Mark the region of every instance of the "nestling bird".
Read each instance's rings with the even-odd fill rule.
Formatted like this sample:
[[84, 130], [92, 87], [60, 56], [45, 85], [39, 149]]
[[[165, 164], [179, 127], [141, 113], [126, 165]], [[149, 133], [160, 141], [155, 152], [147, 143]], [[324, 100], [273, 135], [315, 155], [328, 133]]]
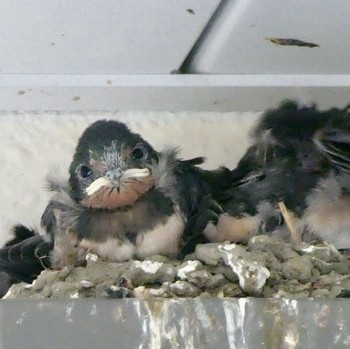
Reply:
[[[231, 188], [212, 198], [202, 205], [203, 209], [191, 221], [191, 234], [196, 235], [203, 233], [203, 240], [219, 242], [227, 240], [235, 242], [243, 241], [259, 233], [272, 232], [285, 237], [290, 235], [279, 207], [280, 202], [284, 202], [293, 221], [294, 227], [303, 239], [316, 239], [325, 240], [340, 248], [350, 248], [350, 114], [348, 108], [340, 109], [335, 108], [324, 111], [318, 110], [315, 106], [307, 107], [300, 107], [294, 102], [284, 102], [277, 108], [266, 112], [252, 132], [252, 144], [246, 152], [237, 166], [231, 173]], [[217, 202], [222, 206], [218, 210]]]
[[96, 122], [87, 128], [79, 140], [69, 171], [69, 181], [62, 184], [62, 180], [50, 179], [50, 185], [53, 195], [42, 217], [41, 224], [51, 239], [46, 239], [22, 226], [15, 227], [16, 237], [0, 250], [0, 269], [16, 279], [27, 281], [35, 278], [45, 265], [58, 269], [68, 264], [84, 262], [87, 253], [91, 252], [111, 261], [124, 261], [133, 258], [142, 259], [150, 255], [159, 254], [173, 258], [178, 256], [183, 243], [183, 233], [188, 217], [194, 214], [200, 201], [204, 195], [223, 186], [228, 170], [223, 168], [212, 172], [203, 170], [196, 165], [203, 163], [203, 157], [184, 161], [178, 158], [176, 147], [158, 153], [139, 135], [132, 132], [122, 122], [101, 120]]

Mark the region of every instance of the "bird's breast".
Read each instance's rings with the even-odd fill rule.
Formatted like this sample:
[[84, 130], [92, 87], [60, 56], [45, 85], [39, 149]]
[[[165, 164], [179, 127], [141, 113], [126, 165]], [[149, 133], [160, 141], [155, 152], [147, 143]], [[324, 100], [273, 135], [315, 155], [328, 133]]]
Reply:
[[155, 191], [152, 191], [142, 200], [135, 203], [126, 209], [110, 211], [104, 210], [85, 210], [79, 217], [77, 224], [77, 230], [80, 241], [80, 246], [112, 261], [120, 261], [129, 259], [135, 256], [142, 258], [155, 254], [160, 254], [173, 257], [177, 255], [184, 226], [184, 218], [179, 209], [170, 199]]
[[350, 248], [350, 194], [343, 190], [342, 181], [342, 177], [330, 176], [328, 178], [320, 180], [318, 186], [311, 192], [307, 198], [307, 207], [302, 217], [300, 218], [299, 225], [303, 228], [322, 239], [334, 244], [338, 248]]

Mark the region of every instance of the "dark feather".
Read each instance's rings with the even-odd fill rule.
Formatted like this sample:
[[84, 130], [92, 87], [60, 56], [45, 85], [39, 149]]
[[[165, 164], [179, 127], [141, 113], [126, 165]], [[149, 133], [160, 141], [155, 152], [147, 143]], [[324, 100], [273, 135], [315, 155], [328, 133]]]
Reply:
[[52, 243], [44, 240], [42, 236], [38, 235], [35, 231], [27, 228], [21, 225], [17, 225], [14, 229], [14, 237], [4, 245], [4, 247], [0, 249], [0, 270], [8, 275], [13, 281], [18, 282], [20, 281], [29, 282], [33, 281], [40, 273], [44, 268], [50, 266], [49, 258], [49, 254], [52, 249]]
[[[346, 173], [350, 173], [350, 128], [345, 125], [339, 125], [338, 128], [330, 127], [326, 127], [318, 133], [315, 137], [315, 143], [323, 154], [327, 158], [339, 169], [345, 171]], [[349, 115], [347, 119], [350, 119]]]

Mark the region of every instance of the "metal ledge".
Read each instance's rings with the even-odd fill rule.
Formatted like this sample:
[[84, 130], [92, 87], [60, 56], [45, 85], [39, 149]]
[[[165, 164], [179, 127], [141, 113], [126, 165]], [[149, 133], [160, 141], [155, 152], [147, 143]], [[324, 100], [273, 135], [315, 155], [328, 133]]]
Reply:
[[85, 299], [67, 300], [31, 300], [1, 301], [0, 306], [0, 314], [2, 318], [1, 335], [1, 348], [11, 349], [26, 348], [106, 348], [138, 348], [142, 349], [191, 348], [249, 349], [254, 348], [300, 348], [335, 349], [348, 348], [350, 344], [350, 303], [347, 299], [325, 300], [296, 300], [247, 298], [235, 299], [198, 299], [158, 299], [144, 300], [134, 299], [112, 300]]
[[341, 107], [349, 103], [350, 87], [350, 75], [209, 75], [54, 75], [36, 75], [0, 74], [0, 110], [12, 110], [41, 111], [45, 110], [66, 111], [78, 110], [83, 111], [95, 110], [108, 111], [113, 110], [178, 111], [260, 111], [275, 106], [282, 100], [288, 98], [294, 98], [304, 103], [317, 103], [322, 108], [337, 106]]

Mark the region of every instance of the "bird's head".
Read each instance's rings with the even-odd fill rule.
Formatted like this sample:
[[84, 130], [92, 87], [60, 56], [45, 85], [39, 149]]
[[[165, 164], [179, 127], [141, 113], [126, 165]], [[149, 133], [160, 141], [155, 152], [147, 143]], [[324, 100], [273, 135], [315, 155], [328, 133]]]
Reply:
[[80, 138], [69, 170], [71, 193], [72, 198], [87, 208], [111, 210], [130, 205], [155, 185], [151, 170], [151, 164], [157, 157], [157, 152], [139, 135], [130, 131], [126, 125], [117, 121], [100, 120], [94, 123], [87, 128]]
[[314, 140], [314, 134], [326, 123], [327, 116], [323, 113], [317, 110], [315, 106], [307, 107], [300, 107], [294, 102], [288, 101], [281, 104], [279, 108], [273, 109], [266, 112], [255, 129], [253, 135], [258, 144], [257, 148], [262, 161], [278, 160], [282, 159], [306, 172], [316, 172], [323, 171], [327, 164], [324, 158], [315, 145]]

